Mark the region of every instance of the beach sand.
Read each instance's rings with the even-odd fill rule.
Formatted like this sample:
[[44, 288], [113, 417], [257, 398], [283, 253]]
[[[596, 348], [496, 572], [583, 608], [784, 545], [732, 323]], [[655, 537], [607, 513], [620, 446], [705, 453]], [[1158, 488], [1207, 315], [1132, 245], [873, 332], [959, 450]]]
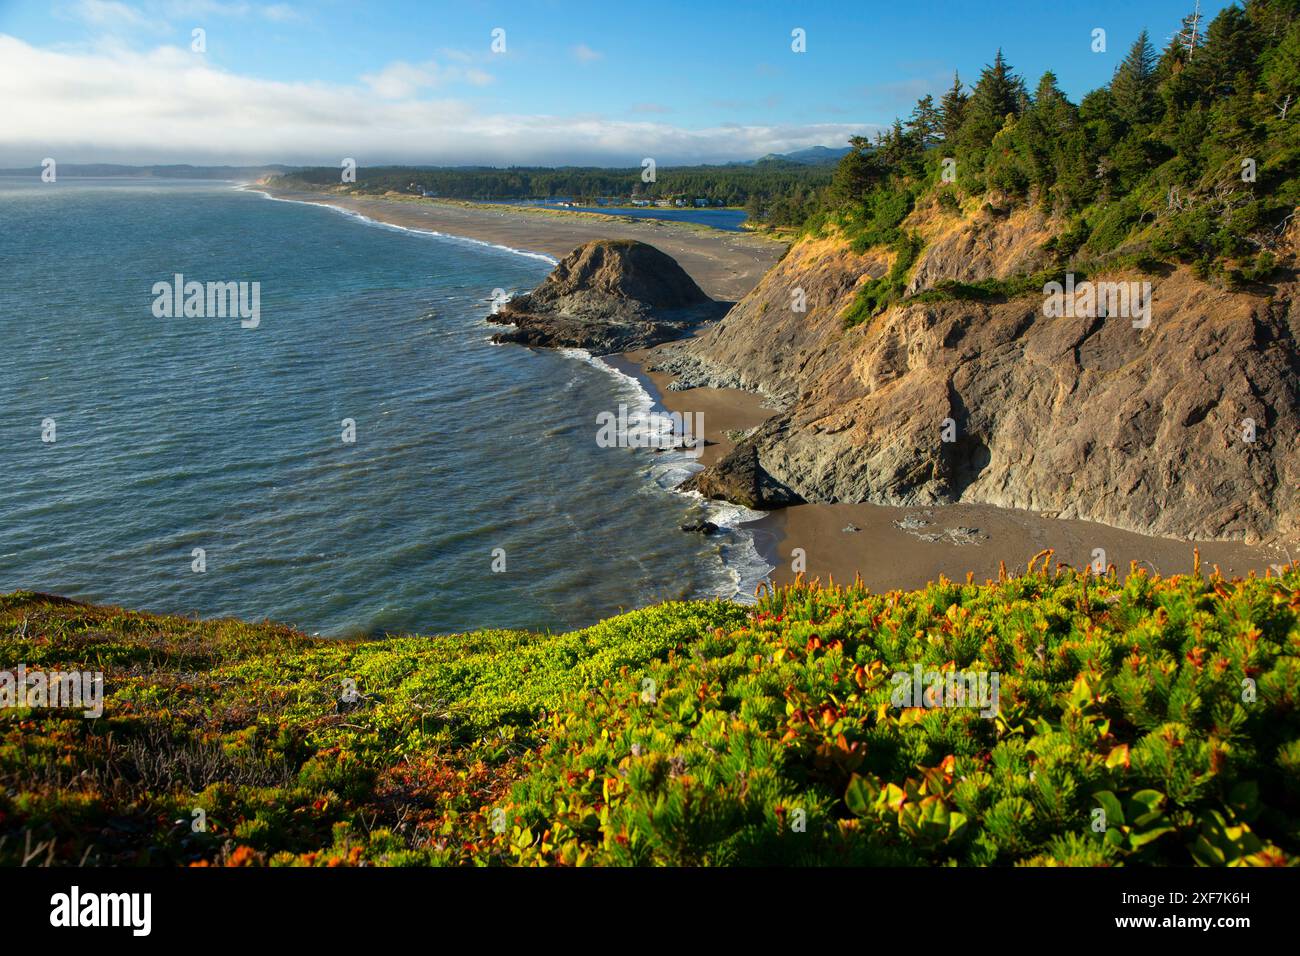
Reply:
[[[1245, 576], [1250, 570], [1262, 574], [1272, 564], [1288, 563], [1282, 551], [1228, 542], [1191, 542], [1149, 537], [1090, 522], [1051, 518], [1028, 512], [975, 504], [957, 504], [904, 508], [862, 504], [804, 504], [775, 512], [759, 523], [777, 546], [765, 556], [778, 566], [771, 576], [775, 584], [789, 584], [795, 577], [792, 556], [797, 547], [806, 553], [806, 577], [849, 583], [857, 573], [874, 590], [919, 588], [943, 575], [951, 580], [964, 580], [970, 572], [978, 582], [997, 578], [1001, 561], [1010, 573], [1023, 572], [1030, 557], [1048, 548], [1054, 551], [1053, 561], [1082, 569], [1099, 557], [1126, 575], [1133, 560], [1146, 570], [1166, 576], [1193, 571], [1195, 549], [1199, 549], [1202, 567], [1208, 572], [1215, 564], [1226, 576]], [[975, 529], [974, 535], [952, 534], [948, 529]], [[896, 523], [913, 524], [926, 523], [906, 530]]]
[[389, 224], [478, 240], [530, 252], [539, 252], [560, 259], [585, 242], [595, 239], [634, 239], [646, 242], [673, 257], [709, 296], [722, 301], [735, 302], [752, 289], [764, 273], [781, 257], [786, 244], [753, 233], [727, 232], [700, 225], [645, 219], [630, 220], [611, 216], [528, 207], [466, 203], [409, 197], [398, 199], [342, 196], [319, 192], [298, 192], [255, 186], [275, 198], [335, 206]]
[[[1224, 542], [1191, 542], [1149, 537], [1089, 522], [1067, 520], [985, 505], [959, 504], [904, 508], [862, 504], [810, 504], [783, 508], [744, 526], [754, 534], [756, 547], [775, 568], [771, 578], [778, 586], [794, 580], [794, 549], [802, 549], [805, 577], [850, 582], [857, 573], [874, 590], [921, 587], [941, 577], [963, 581], [969, 571], [979, 581], [997, 577], [1001, 561], [1010, 573], [1022, 570], [1030, 557], [1047, 548], [1055, 549], [1054, 559], [1080, 568], [1094, 561], [1094, 549], [1103, 549], [1106, 562], [1127, 573], [1130, 560], [1163, 575], [1190, 572], [1196, 547], [1206, 570], [1217, 564], [1225, 575], [1261, 573], [1271, 565], [1290, 562], [1283, 550]], [[340, 197], [328, 194], [273, 191], [275, 197], [334, 205], [385, 223], [469, 238], [561, 258], [581, 243], [598, 238], [631, 238], [649, 242], [675, 258], [709, 295], [732, 302], [749, 292], [784, 250], [784, 245], [755, 235], [730, 233], [699, 226], [520, 207], [492, 206], [431, 200]], [[612, 366], [639, 379], [662, 408], [685, 414], [702, 413], [706, 444], [699, 461], [707, 467], [735, 447], [727, 432], [748, 430], [774, 413], [756, 394], [733, 389], [669, 389], [673, 376], [645, 369], [649, 349], [604, 358]]]
[[[1096, 549], [1104, 550], [1104, 560], [1126, 574], [1133, 560], [1149, 572], [1167, 575], [1191, 572], [1198, 548], [1202, 566], [1208, 573], [1216, 564], [1226, 576], [1243, 576], [1252, 571], [1261, 574], [1273, 564], [1290, 563], [1283, 550], [1228, 542], [1192, 542], [1150, 537], [1090, 522], [1063, 519], [980, 504], [954, 504], [904, 508], [866, 504], [810, 503], [781, 509], [743, 527], [754, 533], [757, 550], [775, 567], [770, 577], [776, 586], [791, 583], [795, 577], [794, 549], [802, 549], [805, 578], [850, 583], [858, 574], [873, 591], [920, 588], [942, 576], [961, 581], [971, 572], [978, 582], [998, 578], [1000, 561], [1010, 574], [1023, 571], [1029, 559], [1045, 549], [1054, 549], [1053, 560], [1081, 568], [1094, 562]], [[671, 375], [645, 370], [648, 349], [606, 359], [643, 382], [657, 402], [671, 412], [702, 413], [707, 444], [700, 463], [710, 465], [735, 447], [725, 432], [752, 428], [774, 413], [756, 394], [738, 390], [702, 388], [670, 390]]]
[[762, 405], [758, 396], [738, 389], [696, 388], [675, 391], [668, 388], [674, 377], [666, 373], [647, 370], [644, 366], [649, 350], [638, 350], [604, 358], [606, 362], [623, 372], [638, 378], [657, 403], [669, 411], [693, 416], [697, 413], [702, 416], [706, 444], [697, 460], [706, 467], [715, 463], [733, 449], [735, 444], [726, 433], [747, 430], [761, 423], [773, 414], [773, 410]]

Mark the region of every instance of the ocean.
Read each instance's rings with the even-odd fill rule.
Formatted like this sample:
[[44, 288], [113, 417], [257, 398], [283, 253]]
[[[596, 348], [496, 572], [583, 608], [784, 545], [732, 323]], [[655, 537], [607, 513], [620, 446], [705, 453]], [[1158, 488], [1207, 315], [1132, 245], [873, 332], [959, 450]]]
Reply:
[[[768, 570], [742, 523], [755, 515], [669, 491], [695, 465], [681, 454], [598, 444], [598, 416], [625, 405], [644, 417], [654, 404], [640, 383], [587, 355], [492, 345], [485, 318], [496, 290], [514, 293], [535, 287], [554, 262], [545, 256], [379, 224], [332, 208], [282, 201], [226, 183], [95, 180], [0, 180], [0, 469], [0, 592], [24, 588], [155, 612], [278, 620], [322, 636], [440, 633], [487, 627], [568, 628], [663, 599], [713, 596], [747, 598]], [[236, 283], [257, 314], [186, 316], [171, 308], [177, 275], [185, 283]], [[683, 533], [678, 526], [702, 508], [725, 530], [712, 538]]]

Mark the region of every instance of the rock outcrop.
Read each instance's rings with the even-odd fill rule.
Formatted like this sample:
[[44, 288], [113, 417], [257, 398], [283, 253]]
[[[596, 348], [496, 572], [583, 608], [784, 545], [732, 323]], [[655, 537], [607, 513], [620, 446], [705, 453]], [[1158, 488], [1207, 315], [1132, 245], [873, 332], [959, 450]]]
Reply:
[[679, 486], [680, 491], [695, 491], [707, 498], [720, 499], [737, 503], [754, 510], [767, 510], [800, 502], [799, 496], [766, 472], [760, 463], [756, 447], [753, 442], [744, 441], [714, 465], [693, 475]]
[[554, 348], [583, 348], [600, 355], [640, 348], [681, 337], [702, 321], [719, 317], [727, 306], [710, 299], [671, 257], [644, 242], [629, 240], [596, 240], [579, 247], [562, 260], [536, 290], [506, 302], [487, 321], [513, 327], [510, 331], [494, 334], [493, 341]]
[[[753, 461], [722, 463], [691, 479], [694, 487], [749, 503], [755, 499], [750, 474], [805, 500], [911, 505], [963, 501], [1034, 510], [1172, 538], [1284, 542], [1300, 536], [1300, 289], [1292, 258], [1271, 285], [1232, 293], [1199, 280], [1187, 269], [1168, 269], [1164, 275], [1119, 274], [1089, 279], [1152, 282], [1152, 322], [1144, 329], [1123, 318], [1052, 318], [1044, 315], [1042, 294], [1001, 301], [907, 301], [851, 330], [840, 319], [860, 283], [889, 269], [887, 254], [858, 254], [834, 238], [799, 243], [720, 323], [697, 338], [657, 349], [657, 366], [679, 373], [691, 384], [737, 385], [764, 394], [782, 407], [746, 444]], [[952, 277], [962, 282], [1015, 273], [1008, 260], [1033, 268], [1047, 226], [1039, 215], [930, 223], [931, 243], [912, 274], [913, 293]], [[807, 312], [791, 309], [796, 289], [805, 293]]]

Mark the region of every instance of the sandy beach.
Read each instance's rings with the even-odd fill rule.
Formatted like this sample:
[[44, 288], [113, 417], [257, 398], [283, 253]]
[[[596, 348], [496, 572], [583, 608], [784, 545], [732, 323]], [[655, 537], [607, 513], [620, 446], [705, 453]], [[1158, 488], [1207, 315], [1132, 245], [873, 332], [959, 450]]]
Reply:
[[[1091, 522], [1058, 519], [1033, 513], [977, 504], [935, 505], [903, 508], [868, 504], [810, 503], [781, 509], [745, 527], [755, 534], [756, 547], [775, 567], [770, 578], [777, 586], [793, 582], [799, 557], [807, 579], [850, 583], [857, 574], [875, 591], [918, 588], [938, 579], [964, 580], [969, 572], [979, 582], [998, 577], [1001, 562], [1012, 573], [1023, 569], [1031, 556], [1053, 548], [1055, 561], [1081, 568], [1100, 558], [1126, 574], [1132, 561], [1152, 573], [1166, 575], [1191, 572], [1198, 548], [1203, 569], [1217, 567], [1226, 576], [1262, 575], [1271, 565], [1289, 563], [1290, 557], [1281, 549], [1228, 542], [1193, 542], [1151, 537]], [[611, 364], [638, 377], [669, 412], [702, 413], [707, 444], [700, 462], [710, 465], [735, 447], [727, 432], [755, 427], [773, 413], [756, 394], [730, 389], [697, 388], [671, 391], [672, 375], [645, 370], [648, 349], [610, 358]]]
[[483, 241], [531, 252], [539, 252], [560, 259], [585, 242], [595, 239], [635, 239], [651, 244], [674, 258], [709, 296], [722, 301], [736, 301], [751, 290], [765, 272], [784, 252], [785, 244], [753, 233], [727, 232], [700, 225], [517, 206], [493, 205], [428, 199], [353, 197], [320, 192], [298, 192], [258, 186], [252, 187], [276, 198], [335, 206], [385, 223]]
[[[1225, 575], [1243, 575], [1291, 560], [1281, 549], [1226, 542], [1192, 542], [1146, 536], [1090, 522], [1067, 520], [972, 503], [901, 508], [866, 504], [812, 503], [782, 509], [748, 525], [760, 551], [775, 567], [771, 578], [777, 585], [791, 582], [801, 564], [807, 579], [850, 581], [858, 574], [874, 590], [920, 587], [943, 576], [959, 581], [970, 573], [979, 581], [997, 577], [1002, 562], [1010, 572], [1022, 569], [1031, 556], [1051, 547], [1057, 561], [1083, 568], [1101, 556], [1124, 572], [1133, 560], [1149, 571], [1165, 575], [1190, 572], [1198, 547], [1203, 568], [1218, 566]], [[405, 198], [354, 198], [323, 193], [268, 191], [276, 197], [332, 205], [390, 224], [469, 238], [560, 258], [582, 243], [597, 238], [631, 238], [649, 242], [675, 258], [710, 296], [733, 302], [747, 294], [782, 253], [783, 244], [755, 235], [732, 233], [694, 225], [540, 209]], [[735, 447], [729, 434], [757, 426], [774, 412], [755, 394], [732, 389], [669, 389], [673, 376], [644, 368], [651, 349], [606, 357], [611, 365], [640, 379], [661, 406], [671, 412], [702, 413], [707, 443], [699, 460], [707, 467]]]

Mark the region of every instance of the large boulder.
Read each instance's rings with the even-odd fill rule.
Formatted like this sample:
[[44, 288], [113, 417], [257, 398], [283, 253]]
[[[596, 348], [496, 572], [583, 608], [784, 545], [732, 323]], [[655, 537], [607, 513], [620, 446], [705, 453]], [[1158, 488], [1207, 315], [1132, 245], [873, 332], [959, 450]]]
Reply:
[[494, 334], [493, 341], [554, 348], [583, 348], [599, 355], [642, 348], [683, 336], [699, 322], [719, 317], [728, 307], [709, 298], [675, 260], [649, 244], [633, 240], [593, 240], [576, 249], [561, 261], [536, 290], [508, 301], [487, 321], [513, 327], [510, 331]]
[[797, 503], [802, 499], [765, 470], [760, 462], [757, 449], [753, 442], [747, 441], [740, 444], [715, 464], [693, 475], [680, 485], [678, 491], [697, 492], [706, 498], [726, 500], [754, 510], [767, 510]]

